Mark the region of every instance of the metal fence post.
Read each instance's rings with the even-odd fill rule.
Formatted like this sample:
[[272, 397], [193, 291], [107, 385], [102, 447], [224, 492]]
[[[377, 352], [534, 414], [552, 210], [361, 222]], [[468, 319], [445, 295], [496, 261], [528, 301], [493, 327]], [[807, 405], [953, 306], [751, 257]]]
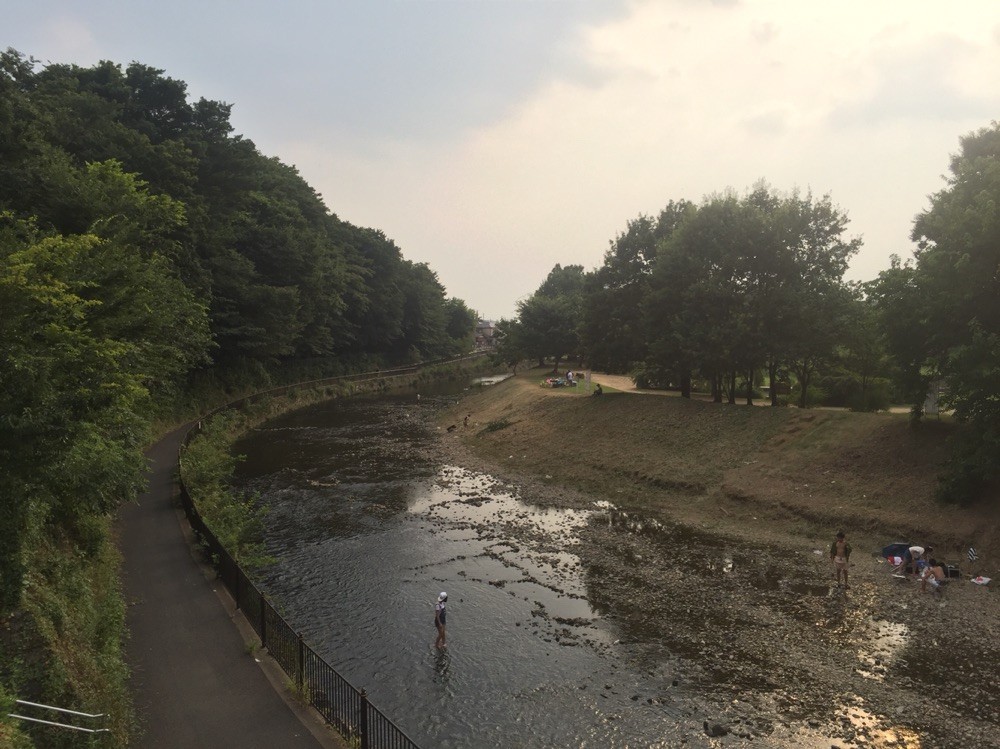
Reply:
[[304, 658], [304, 643], [302, 635], [300, 633], [297, 638], [297, 646], [296, 677], [298, 689], [302, 692], [304, 684], [305, 656]]
[[360, 722], [360, 745], [361, 749], [369, 749], [368, 720], [368, 700], [366, 692], [362, 687], [360, 694], [360, 703], [361, 707]]
[[260, 596], [260, 633], [261, 643], [263, 647], [267, 648], [266, 633], [266, 611], [267, 603], [262, 593]]

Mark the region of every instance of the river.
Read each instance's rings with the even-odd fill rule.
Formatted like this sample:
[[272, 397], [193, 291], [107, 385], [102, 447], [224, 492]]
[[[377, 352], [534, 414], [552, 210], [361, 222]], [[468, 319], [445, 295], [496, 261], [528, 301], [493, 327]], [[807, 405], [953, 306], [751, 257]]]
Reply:
[[[874, 588], [848, 598], [817, 573], [820, 550], [803, 550], [800, 556], [745, 547], [732, 550], [707, 537], [621, 513], [604, 501], [585, 509], [557, 509], [528, 504], [495, 478], [434, 459], [433, 410], [456, 399], [462, 388], [330, 401], [278, 417], [247, 434], [234, 448], [245, 456], [237, 480], [269, 507], [266, 549], [278, 561], [256, 574], [263, 588], [311, 646], [422, 747], [631, 747], [718, 746], [702, 729], [705, 720], [726, 717], [726, 746], [821, 747], [886, 746], [933, 747], [873, 707], [893, 690], [885, 677], [908, 642], [907, 625], [880, 618]], [[434, 649], [433, 605], [440, 591], [448, 592], [448, 648]]]

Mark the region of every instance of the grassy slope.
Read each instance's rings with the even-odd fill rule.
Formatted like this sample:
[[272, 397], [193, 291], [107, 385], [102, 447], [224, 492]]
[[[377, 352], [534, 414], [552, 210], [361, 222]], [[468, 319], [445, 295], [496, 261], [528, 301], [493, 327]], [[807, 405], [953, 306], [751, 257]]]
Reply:
[[[543, 375], [537, 369], [463, 400], [445, 419], [451, 422], [471, 412], [478, 428], [464, 433], [472, 450], [510, 476], [529, 475], [578, 489], [616, 504], [732, 536], [751, 535], [778, 543], [800, 543], [803, 536], [824, 541], [842, 527], [859, 543], [873, 548], [891, 540], [927, 541], [956, 561], [970, 542], [996, 560], [1000, 547], [997, 531], [999, 513], [985, 505], [964, 509], [939, 505], [933, 499], [936, 473], [947, 454], [948, 423], [933, 421], [914, 431], [903, 414], [859, 414], [841, 411], [736, 406], [628, 393], [609, 393], [598, 399], [576, 390], [551, 390], [537, 386]], [[482, 429], [490, 422], [510, 424], [494, 431]]]

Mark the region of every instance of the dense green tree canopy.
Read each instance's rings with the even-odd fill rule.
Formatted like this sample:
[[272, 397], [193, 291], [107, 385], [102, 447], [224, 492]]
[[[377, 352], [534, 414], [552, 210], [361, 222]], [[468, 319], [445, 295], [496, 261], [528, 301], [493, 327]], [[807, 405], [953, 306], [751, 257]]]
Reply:
[[773, 381], [781, 368], [796, 370], [804, 406], [811, 376], [819, 364], [833, 355], [836, 343], [835, 334], [845, 315], [848, 295], [842, 279], [849, 258], [859, 247], [859, 241], [843, 239], [847, 218], [832, 205], [828, 197], [816, 201], [811, 195], [781, 197], [762, 184], [743, 197], [730, 193], [710, 197], [696, 208], [688, 208], [670, 233], [660, 242], [656, 262], [642, 306], [650, 355], [648, 365], [658, 381], [675, 384], [687, 393], [692, 375], [708, 380], [718, 401], [727, 393], [731, 402], [735, 399], [737, 380], [743, 383], [750, 400], [759, 369], [767, 369]]
[[585, 283], [585, 279], [582, 266], [576, 265], [562, 266], [557, 264], [534, 294], [518, 303], [519, 327], [516, 336], [517, 344], [527, 355], [540, 361], [548, 357], [555, 359], [554, 370], [558, 370], [560, 360], [569, 355], [580, 353], [581, 345], [580, 331]]
[[587, 276], [582, 330], [583, 346], [594, 366], [613, 372], [629, 372], [648, 355], [647, 329], [642, 308], [644, 302], [650, 291], [651, 278], [656, 261], [657, 245], [669, 237], [695, 206], [685, 201], [670, 202], [655, 220], [645, 215], [629, 222], [625, 231], [612, 241], [601, 266]]
[[448, 299], [435, 273], [426, 264], [409, 262], [382, 232], [350, 225], [333, 214], [294, 168], [261, 154], [250, 140], [232, 132], [229, 103], [188, 100], [186, 84], [137, 61], [125, 67], [106, 60], [87, 68], [69, 64], [42, 65], [12, 49], [0, 54], [0, 345], [0, 491], [12, 506], [0, 533], [4, 609], [19, 598], [25, 534], [33, 527], [69, 533], [87, 513], [104, 513], [135, 492], [141, 473], [144, 430], [157, 406], [201, 368], [260, 367], [332, 355], [391, 361], [437, 358], [470, 350], [476, 316], [461, 300]]
[[[405, 261], [397, 248], [379, 232], [350, 225], [334, 216], [294, 168], [260, 154], [252, 142], [232, 132], [229, 104], [204, 100], [189, 102], [185, 83], [166, 76], [163, 71], [135, 62], [124, 68], [107, 60], [87, 69], [68, 64], [42, 67], [10, 49], [0, 59], [0, 208], [36, 221], [40, 228], [71, 234], [93, 231], [139, 243], [146, 252], [156, 251], [208, 309], [213, 342], [209, 355], [214, 362], [226, 363], [248, 358], [266, 361], [354, 352], [388, 356], [431, 357], [465, 344], [469, 332], [456, 337], [447, 331], [446, 294], [431, 270]], [[133, 204], [122, 205], [123, 196], [132, 196]], [[143, 190], [130, 191], [130, 181]]]
[[931, 207], [917, 217], [912, 235], [919, 245], [911, 283], [899, 300], [905, 309], [919, 306], [920, 313], [913, 331], [921, 346], [924, 374], [947, 385], [946, 402], [954, 408], [956, 417], [972, 426], [959, 446], [962, 460], [955, 462], [946, 476], [941, 492], [947, 498], [965, 501], [973, 498], [995, 478], [1000, 457], [1000, 260], [1000, 122], [963, 138], [960, 152], [953, 157], [947, 187], [932, 197]]

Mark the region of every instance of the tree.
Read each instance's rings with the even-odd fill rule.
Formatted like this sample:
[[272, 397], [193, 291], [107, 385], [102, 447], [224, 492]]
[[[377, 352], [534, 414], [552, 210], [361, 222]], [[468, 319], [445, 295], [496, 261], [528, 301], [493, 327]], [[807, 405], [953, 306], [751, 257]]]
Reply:
[[89, 515], [107, 513], [140, 488], [144, 467], [141, 449], [145, 441], [145, 415], [151, 387], [166, 387], [202, 356], [208, 341], [204, 312], [158, 256], [146, 258], [132, 247], [92, 235], [63, 236], [42, 234], [34, 225], [14, 218], [0, 213], [0, 337], [6, 355], [0, 359], [0, 413], [4, 414], [0, 437], [0, 474], [8, 509], [0, 539], [0, 565], [3, 569], [3, 605], [15, 605], [20, 592], [21, 554], [29, 523], [53, 525], [71, 533]]
[[809, 386], [815, 372], [831, 360], [847, 319], [851, 296], [842, 279], [850, 259], [860, 249], [861, 239], [844, 237], [849, 222], [846, 214], [833, 204], [829, 194], [817, 199], [808, 193], [804, 198], [794, 194], [782, 202], [780, 225], [784, 248], [790, 253], [792, 275], [784, 281], [787, 287], [780, 292], [788, 307], [780, 328], [784, 359], [798, 376], [800, 408], [809, 405]]
[[947, 187], [934, 195], [929, 209], [916, 216], [912, 237], [918, 244], [913, 282], [923, 305], [924, 366], [943, 377], [948, 389], [946, 400], [954, 409], [956, 418], [972, 427], [964, 432], [948, 471], [944, 474], [940, 492], [943, 497], [966, 502], [978, 496], [995, 476], [1000, 459], [1000, 387], [996, 378], [1000, 366], [1000, 185], [1000, 122], [962, 138], [960, 152], [952, 158]]
[[[804, 405], [811, 377], [833, 354], [845, 299], [842, 277], [849, 259], [861, 242], [842, 238], [848, 220], [826, 197], [815, 201], [811, 195], [780, 197], [762, 182], [742, 198], [731, 192], [709, 197], [695, 210], [690, 210], [660, 245], [645, 309], [650, 347], [649, 367], [666, 374], [688, 395], [693, 373], [711, 381], [714, 400], [734, 402], [738, 382], [744, 386], [750, 404], [758, 370], [767, 367], [773, 385], [781, 366], [791, 366], [799, 375], [800, 403]], [[772, 387], [772, 405], [778, 400]]]
[[714, 400], [721, 401], [724, 390], [733, 403], [738, 371], [751, 383], [758, 363], [762, 324], [754, 315], [758, 310], [752, 302], [753, 262], [764, 250], [760, 246], [761, 225], [760, 213], [732, 193], [709, 197], [696, 211], [687, 211], [686, 218], [660, 247], [647, 309], [651, 347], [660, 369], [676, 369], [676, 380], [685, 396], [690, 395], [690, 376], [696, 372], [711, 382]]
[[580, 339], [578, 331], [585, 283], [582, 265], [572, 265], [563, 267], [557, 263], [539, 288], [532, 296], [518, 303], [518, 317], [520, 325], [520, 341], [530, 356], [537, 358], [541, 363], [547, 356], [554, 359], [554, 371], [558, 371], [560, 360], [567, 355], [580, 352]]
[[579, 341], [576, 329], [578, 310], [569, 299], [536, 295], [518, 304], [518, 316], [521, 342], [529, 356], [543, 362], [545, 358], [551, 357], [554, 361], [553, 372], [558, 372], [561, 359], [576, 351]]
[[842, 340], [839, 358], [848, 373], [857, 380], [860, 391], [850, 399], [848, 404], [855, 410], [868, 411], [886, 407], [885, 395], [878, 397], [871, 391], [876, 378], [884, 378], [889, 369], [889, 356], [886, 348], [884, 331], [880, 323], [879, 313], [873, 301], [864, 295], [864, 287], [858, 286], [853, 289], [854, 297], [849, 306], [847, 322]]
[[445, 301], [445, 332], [447, 336], [447, 350], [446, 355], [457, 355], [467, 353], [473, 349], [475, 341], [477, 317], [476, 311], [470, 309], [461, 299], [450, 298]]
[[398, 248], [376, 230], [357, 228], [335, 217], [293, 167], [262, 155], [251, 141], [232, 132], [229, 104], [206, 100], [188, 102], [186, 83], [166, 76], [164, 71], [136, 62], [126, 67], [105, 60], [90, 68], [55, 63], [36, 71], [37, 62], [10, 50], [0, 60], [0, 208], [37, 221], [39, 228], [69, 235], [88, 233], [117, 238], [162, 256], [209, 311], [215, 362], [229, 367], [249, 360], [269, 364], [288, 359], [360, 352], [386, 357], [437, 356], [461, 346], [444, 330], [449, 312], [440, 283], [404, 260]]
[[397, 342], [397, 355], [413, 360], [428, 358], [432, 359], [446, 355], [450, 347], [445, 330], [446, 323], [444, 306], [445, 292], [436, 275], [425, 263], [413, 263], [404, 260], [402, 289], [403, 293], [403, 309], [402, 336]]
[[520, 363], [531, 356], [523, 339], [523, 330], [518, 320], [501, 319], [496, 325], [494, 336], [496, 342], [494, 351], [491, 355], [491, 359], [497, 363], [501, 363], [510, 368], [515, 376]]
[[911, 421], [915, 426], [920, 420], [931, 381], [930, 371], [927, 365], [924, 302], [916, 285], [916, 272], [912, 262], [902, 263], [899, 257], [894, 255], [890, 262], [890, 268], [881, 272], [876, 279], [865, 285], [865, 293], [877, 318], [889, 358], [890, 376], [898, 393], [911, 407]]
[[612, 372], [628, 372], [647, 358], [647, 333], [642, 310], [650, 291], [650, 281], [656, 258], [657, 244], [669, 237], [693, 207], [688, 201], [670, 202], [660, 213], [656, 220], [644, 215], [628, 222], [626, 230], [611, 242], [602, 266], [586, 277], [585, 302], [583, 306], [582, 340], [592, 366]]

